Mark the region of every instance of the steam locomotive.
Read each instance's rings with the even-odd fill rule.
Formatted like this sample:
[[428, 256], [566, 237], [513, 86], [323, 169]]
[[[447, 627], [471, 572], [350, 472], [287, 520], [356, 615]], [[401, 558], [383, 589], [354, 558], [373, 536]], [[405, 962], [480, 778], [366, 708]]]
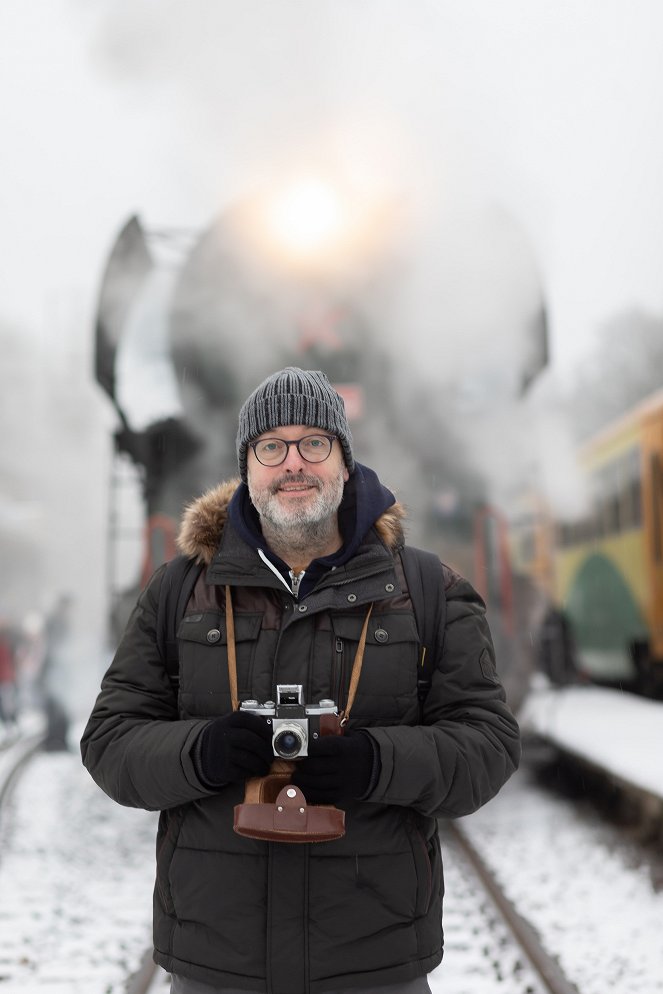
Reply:
[[[300, 240], [281, 253], [261, 237], [254, 204], [240, 204], [217, 217], [203, 233], [147, 230], [136, 216], [128, 219], [117, 236], [103, 274], [96, 322], [96, 378], [109, 397], [118, 416], [114, 438], [116, 460], [129, 460], [139, 476], [144, 507], [142, 562], [134, 582], [123, 586], [111, 567], [108, 600], [112, 603], [111, 637], [114, 641], [123, 628], [138, 591], [154, 569], [175, 554], [176, 529], [185, 503], [221, 479], [236, 476], [234, 441], [237, 411], [244, 397], [272, 370], [289, 364], [323, 369], [343, 396], [360, 459], [376, 469], [384, 481], [410, 509], [409, 541], [436, 550], [442, 558], [474, 580], [486, 599], [512, 700], [523, 694], [529, 663], [529, 644], [520, 635], [527, 629], [514, 599], [501, 516], [486, 507], [486, 483], [480, 471], [464, 458], [464, 441], [456, 434], [443, 397], [423, 390], [410, 367], [405, 334], [396, 353], [388, 350], [375, 325], [375, 298], [386, 290], [379, 259], [364, 265], [370, 236], [324, 231], [310, 196], [301, 216], [286, 218], [286, 233]], [[364, 283], [348, 276], [353, 249], [364, 256], [363, 271], [371, 270]], [[118, 508], [111, 499], [111, 519], [117, 523]]]

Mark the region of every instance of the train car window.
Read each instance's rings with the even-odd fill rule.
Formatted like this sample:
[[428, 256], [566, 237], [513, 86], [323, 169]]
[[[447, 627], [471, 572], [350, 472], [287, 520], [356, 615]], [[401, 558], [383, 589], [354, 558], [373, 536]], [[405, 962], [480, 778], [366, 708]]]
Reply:
[[621, 529], [620, 502], [619, 493], [616, 493], [608, 499], [606, 506], [607, 528], [609, 533], [619, 533]]
[[606, 467], [604, 480], [605, 494], [603, 502], [603, 518], [604, 534], [608, 536], [616, 534], [620, 531], [619, 496], [622, 474], [622, 457]]
[[631, 481], [631, 494], [632, 520], [634, 528], [642, 526], [642, 482], [639, 475]]
[[[562, 549], [611, 537], [642, 525], [642, 503], [641, 454], [639, 447], [633, 446], [616, 459], [593, 473], [591, 479], [593, 498], [591, 511], [579, 520], [558, 522], [556, 529], [556, 545]], [[660, 502], [663, 509], [663, 464], [660, 468]], [[663, 517], [661, 523], [661, 543], [663, 556]]]
[[642, 520], [640, 467], [641, 463], [641, 454], [639, 448], [632, 448], [626, 454], [622, 463], [623, 479], [620, 497], [620, 514], [623, 529], [640, 527]]
[[633, 447], [612, 462], [595, 473], [592, 478], [592, 487], [594, 494], [594, 504], [592, 514], [592, 523], [586, 530], [585, 537], [599, 539], [617, 535], [629, 529], [641, 526], [642, 517], [641, 502], [640, 458], [639, 449]]
[[651, 458], [652, 498], [653, 505], [652, 510], [652, 533], [653, 555], [654, 561], [660, 564], [663, 560], [663, 468], [659, 452], [652, 452]]

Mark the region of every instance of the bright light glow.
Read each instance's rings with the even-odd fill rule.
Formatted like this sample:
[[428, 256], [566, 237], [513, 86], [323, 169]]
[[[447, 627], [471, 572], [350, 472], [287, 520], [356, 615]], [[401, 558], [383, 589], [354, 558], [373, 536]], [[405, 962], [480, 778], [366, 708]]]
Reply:
[[393, 198], [387, 195], [376, 180], [368, 187], [349, 182], [346, 177], [307, 172], [272, 181], [245, 201], [243, 210], [236, 215], [236, 222], [245, 240], [247, 253], [260, 265], [260, 260], [277, 272], [320, 278], [356, 278], [384, 254], [386, 244], [391, 244], [394, 236], [396, 215]]
[[342, 235], [346, 222], [345, 211], [338, 195], [332, 187], [321, 181], [310, 179], [292, 186], [284, 191], [268, 208], [267, 220], [272, 236], [285, 250], [297, 255], [318, 252], [330, 246]]

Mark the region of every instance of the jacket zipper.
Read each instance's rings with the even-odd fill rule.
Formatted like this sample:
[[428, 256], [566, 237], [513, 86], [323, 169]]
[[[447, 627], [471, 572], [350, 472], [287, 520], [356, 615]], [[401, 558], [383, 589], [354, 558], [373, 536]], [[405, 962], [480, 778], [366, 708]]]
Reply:
[[291, 585], [292, 593], [295, 599], [298, 599], [298, 594], [300, 585], [303, 578], [305, 574], [304, 570], [297, 574], [290, 570], [289, 575], [291, 581]]
[[335, 644], [335, 649], [336, 657], [334, 677], [332, 681], [332, 687], [336, 687], [336, 695], [335, 699], [340, 707], [341, 697], [343, 692], [344, 676], [344, 645], [343, 641], [340, 637], [336, 637]]

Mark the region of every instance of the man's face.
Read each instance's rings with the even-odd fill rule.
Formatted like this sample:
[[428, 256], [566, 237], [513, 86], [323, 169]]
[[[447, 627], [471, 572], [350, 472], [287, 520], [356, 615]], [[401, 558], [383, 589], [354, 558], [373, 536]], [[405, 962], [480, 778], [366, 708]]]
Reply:
[[[278, 466], [266, 467], [258, 461], [252, 448], [248, 448], [247, 477], [250, 497], [260, 516], [278, 527], [289, 527], [296, 525], [313, 524], [328, 518], [337, 511], [342, 499], [344, 484], [349, 478], [340, 443], [335, 439], [330, 455], [325, 461], [318, 463], [307, 462], [300, 454], [296, 446], [289, 446], [286, 460]], [[288, 441], [298, 440], [310, 434], [328, 434], [325, 430], [307, 426], [296, 425], [276, 428], [262, 434], [259, 438], [278, 438]]]

